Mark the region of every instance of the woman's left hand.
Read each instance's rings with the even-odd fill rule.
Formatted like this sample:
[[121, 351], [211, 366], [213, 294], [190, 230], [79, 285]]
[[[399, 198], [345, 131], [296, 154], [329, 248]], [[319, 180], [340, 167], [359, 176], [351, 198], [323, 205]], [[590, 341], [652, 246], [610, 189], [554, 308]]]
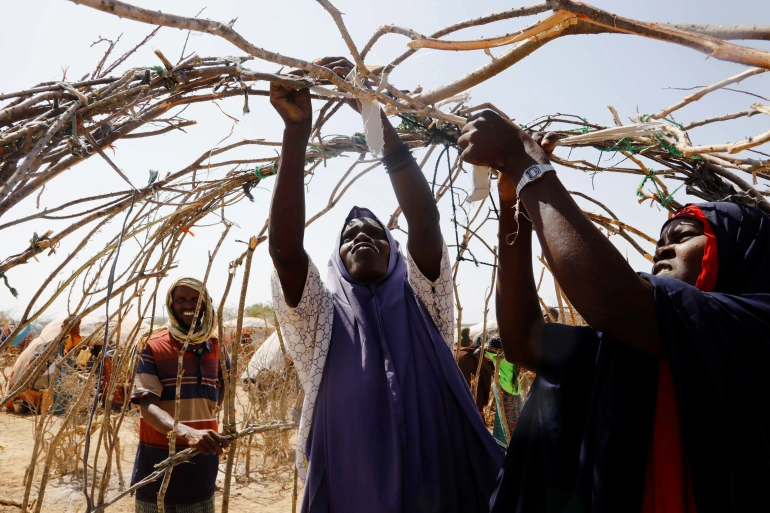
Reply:
[[[319, 59], [313, 61], [314, 64], [328, 68], [341, 78], [346, 79], [353, 69], [354, 65], [349, 60], [344, 57], [338, 56], [332, 56]], [[355, 99], [348, 99], [347, 102], [350, 107], [360, 113], [361, 109], [361, 106], [359, 101]]]

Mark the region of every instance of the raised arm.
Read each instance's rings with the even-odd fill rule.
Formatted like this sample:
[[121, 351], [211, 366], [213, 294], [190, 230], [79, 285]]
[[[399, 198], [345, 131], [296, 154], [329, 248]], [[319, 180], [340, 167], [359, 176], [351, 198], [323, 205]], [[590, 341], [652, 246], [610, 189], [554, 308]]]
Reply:
[[[609, 335], [628, 345], [659, 356], [663, 353], [660, 338], [652, 286], [636, 274], [619, 251], [582, 213], [554, 172], [546, 172], [539, 180], [532, 182], [522, 189], [520, 199], [533, 224], [551, 271], [570, 300], [591, 327]], [[513, 183], [518, 184], [526, 169], [535, 164], [550, 164], [545, 151], [518, 126], [490, 111], [484, 111], [473, 118], [463, 130], [459, 143], [464, 150], [463, 157], [467, 162], [491, 166], [505, 174]], [[517, 292], [527, 293], [521, 289], [505, 295], [504, 301], [511, 301]], [[519, 269], [524, 273], [531, 263]]]
[[305, 283], [308, 266], [308, 258], [304, 248], [305, 206], [304, 173], [306, 150], [312, 126], [312, 110], [309, 89], [290, 90], [273, 83], [270, 90], [270, 101], [285, 123], [281, 156], [275, 181], [269, 219], [269, 252], [280, 280], [286, 302], [291, 307], [296, 307], [300, 300]]
[[[408, 247], [409, 253], [425, 277], [432, 281], [439, 278], [443, 246], [443, 240], [440, 229], [438, 209], [425, 176], [414, 158], [407, 153], [403, 159], [399, 159], [403, 164], [396, 161], [393, 165], [396, 170], [389, 173], [390, 180], [400, 206], [408, 224]], [[386, 160], [404, 145], [388, 118], [382, 112], [381, 116], [384, 132], [384, 141], [383, 160]]]
[[[402, 148], [404, 144], [387, 117], [381, 112], [381, 117], [384, 133], [383, 161], [387, 162], [393, 171], [388, 174], [398, 202], [408, 223], [409, 232], [407, 245], [410, 254], [424, 276], [433, 281], [439, 278], [443, 244], [439, 221], [439, 213], [428, 182], [413, 157]], [[330, 57], [314, 62], [329, 68], [342, 77], [346, 77], [354, 67], [345, 57]]]
[[542, 354], [544, 320], [541, 313], [532, 266], [532, 225], [522, 207], [517, 216], [515, 187], [507, 177], [501, 174], [498, 181], [500, 204], [500, 217], [498, 239], [498, 268], [496, 294], [496, 305], [497, 319], [501, 342], [507, 360], [529, 370], [535, 371]]

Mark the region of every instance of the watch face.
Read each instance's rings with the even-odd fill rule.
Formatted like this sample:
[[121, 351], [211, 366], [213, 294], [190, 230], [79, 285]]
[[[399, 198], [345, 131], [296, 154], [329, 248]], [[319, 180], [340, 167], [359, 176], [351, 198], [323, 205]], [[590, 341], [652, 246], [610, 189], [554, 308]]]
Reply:
[[542, 174], [542, 169], [538, 166], [533, 166], [526, 170], [525, 173], [528, 179], [532, 180], [541, 174]]

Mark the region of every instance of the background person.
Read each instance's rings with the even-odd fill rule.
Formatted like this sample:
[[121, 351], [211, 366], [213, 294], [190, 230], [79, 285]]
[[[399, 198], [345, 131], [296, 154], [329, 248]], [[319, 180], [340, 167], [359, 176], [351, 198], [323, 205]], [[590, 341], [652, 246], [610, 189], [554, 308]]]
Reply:
[[[156, 470], [154, 466], [169, 457], [168, 434], [173, 430], [174, 420], [178, 358], [183, 342], [188, 339], [188, 346], [184, 356], [184, 373], [181, 386], [181, 401], [176, 448], [177, 452], [191, 446], [201, 452], [187, 463], [175, 467], [171, 475], [164, 502], [166, 513], [214, 513], [215, 482], [218, 470], [219, 458], [229, 443], [218, 431], [216, 408], [224, 399], [218, 341], [214, 336], [217, 327], [211, 298], [201, 282], [193, 278], [182, 278], [173, 283], [167, 294], [166, 307], [169, 320], [166, 327], [150, 336], [140, 354], [131, 401], [141, 406], [139, 442], [132, 477], [132, 485], [143, 479]], [[136, 513], [157, 513], [157, 494], [163, 480], [158, 480], [138, 489], [136, 493]], [[202, 293], [203, 297], [195, 329], [188, 338], [198, 301]], [[225, 365], [229, 371], [229, 356]]]
[[[492, 362], [484, 357], [481, 352], [482, 335], [479, 335], [474, 342], [461, 352], [457, 361], [458, 366], [472, 392], [473, 390], [473, 382], [477, 381], [475, 401], [479, 412], [483, 415], [483, 411], [489, 401], [490, 391], [494, 370], [494, 366]], [[479, 358], [484, 359], [479, 369]]]

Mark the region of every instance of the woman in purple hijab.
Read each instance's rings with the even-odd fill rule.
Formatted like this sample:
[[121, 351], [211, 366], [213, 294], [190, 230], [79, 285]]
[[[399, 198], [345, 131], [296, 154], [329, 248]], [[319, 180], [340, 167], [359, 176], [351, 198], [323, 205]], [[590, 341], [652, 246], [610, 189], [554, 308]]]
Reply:
[[[450, 350], [454, 341], [454, 306], [449, 258], [439, 227], [439, 215], [428, 184], [417, 163], [388, 120], [382, 115], [385, 141], [383, 162], [410, 228], [406, 256], [387, 228], [367, 209], [354, 207], [336, 234], [336, 244], [328, 264], [326, 285], [303, 247], [305, 217], [303, 180], [306, 148], [313, 123], [309, 90], [289, 90], [273, 83], [270, 101], [285, 121], [283, 148], [270, 211], [269, 246], [275, 269], [272, 282], [274, 304], [284, 339], [306, 393], [297, 439], [297, 467], [305, 484], [302, 512], [313, 513], [488, 512], [496, 475], [502, 463], [502, 455], [484, 424]], [[352, 65], [338, 56], [315, 61], [346, 77]]]

